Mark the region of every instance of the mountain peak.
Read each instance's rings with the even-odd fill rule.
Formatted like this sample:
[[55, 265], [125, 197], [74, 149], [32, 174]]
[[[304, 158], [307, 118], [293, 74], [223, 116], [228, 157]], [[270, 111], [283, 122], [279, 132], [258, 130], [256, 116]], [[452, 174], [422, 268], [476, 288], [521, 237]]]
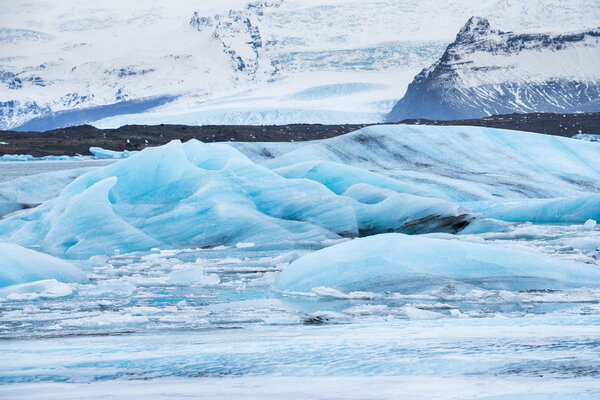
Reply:
[[487, 35], [491, 30], [489, 21], [485, 18], [478, 17], [472, 16], [463, 27], [462, 27], [457, 36], [457, 41], [461, 38], [478, 36]]
[[[417, 75], [406, 91], [405, 95], [394, 107], [388, 118], [391, 122], [409, 118], [448, 119], [466, 119], [483, 117], [487, 115], [500, 114], [541, 112], [569, 113], [599, 110], [600, 86], [600, 74], [596, 66], [600, 57], [600, 34], [594, 30], [581, 31], [558, 34], [550, 33], [521, 33], [505, 32], [491, 28], [487, 19], [472, 17], [459, 32], [455, 42], [450, 44], [440, 59]], [[586, 62], [572, 62], [581, 59]]]

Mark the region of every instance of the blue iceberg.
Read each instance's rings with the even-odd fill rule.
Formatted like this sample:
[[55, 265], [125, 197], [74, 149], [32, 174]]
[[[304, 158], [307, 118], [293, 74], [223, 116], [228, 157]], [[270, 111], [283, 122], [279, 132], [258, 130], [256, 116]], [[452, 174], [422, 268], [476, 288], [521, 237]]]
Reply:
[[[600, 190], [600, 144], [531, 133], [469, 127], [374, 126], [331, 139], [301, 143], [204, 143], [194, 140], [184, 143], [176, 141], [160, 147], [146, 149], [116, 163], [84, 173], [58, 193], [66, 180], [58, 180], [39, 207], [8, 215], [0, 221], [0, 238], [26, 246], [39, 246], [41, 251], [70, 258], [84, 258], [94, 255], [148, 250], [152, 248], [211, 247], [249, 241], [264, 246], [320, 245], [328, 240], [396, 232], [415, 234], [434, 232], [469, 233], [503, 229], [503, 221], [582, 221], [598, 218], [597, 195]], [[14, 211], [24, 199], [9, 198], [1, 207], [4, 214]]]
[[577, 287], [600, 287], [600, 270], [597, 266], [552, 258], [535, 252], [456, 240], [450, 240], [400, 234], [384, 234], [348, 241], [304, 256], [291, 263], [279, 276], [272, 286], [276, 291], [292, 293], [310, 293], [313, 288], [328, 287], [345, 293], [358, 291], [381, 292], [396, 292], [406, 294], [417, 293], [449, 285], [488, 289], [516, 290], [559, 289]]
[[200, 247], [247, 242], [264, 244], [283, 243], [320, 243], [326, 240], [392, 231], [416, 233], [435, 231], [456, 232], [477, 218], [454, 203], [439, 199], [420, 197], [370, 185], [355, 185], [339, 195], [315, 180], [288, 178], [252, 161], [238, 150], [226, 144], [206, 144], [193, 140], [184, 144], [178, 141], [156, 148], [150, 148], [117, 163], [85, 173], [68, 185], [58, 196], [33, 209], [10, 215], [0, 222], [0, 237], [27, 246], [39, 246], [43, 252], [74, 258], [85, 258], [91, 255], [148, 250], [155, 247]]

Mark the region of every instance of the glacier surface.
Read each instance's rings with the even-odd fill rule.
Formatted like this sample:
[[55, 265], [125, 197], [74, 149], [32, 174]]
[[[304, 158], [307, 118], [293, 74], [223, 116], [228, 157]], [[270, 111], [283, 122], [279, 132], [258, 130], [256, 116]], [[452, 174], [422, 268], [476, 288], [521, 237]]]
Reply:
[[[559, 31], [597, 27], [600, 8], [595, 0], [530, 0], [519, 2], [500, 0], [405, 1], [355, 0], [266, 1], [262, 0], [207, 0], [200, 2], [181, 0], [153, 0], [150, 8], [145, 1], [90, 0], [84, 3], [74, 0], [39, 0], [35, 2], [3, 5], [0, 26], [0, 44], [4, 54], [0, 68], [0, 128], [53, 127], [96, 121], [98, 125], [111, 126], [139, 121], [166, 123], [178, 121], [217, 121], [251, 123], [289, 120], [314, 122], [333, 117], [346, 123], [345, 118], [377, 118], [381, 120], [399, 98], [418, 71], [434, 62], [467, 19], [473, 15], [484, 16], [501, 29], [519, 31]], [[353, 96], [338, 88], [362, 86], [362, 91]], [[292, 109], [307, 110], [303, 113], [291, 113]], [[161, 106], [162, 100], [175, 99]], [[266, 116], [260, 109], [271, 110]]]

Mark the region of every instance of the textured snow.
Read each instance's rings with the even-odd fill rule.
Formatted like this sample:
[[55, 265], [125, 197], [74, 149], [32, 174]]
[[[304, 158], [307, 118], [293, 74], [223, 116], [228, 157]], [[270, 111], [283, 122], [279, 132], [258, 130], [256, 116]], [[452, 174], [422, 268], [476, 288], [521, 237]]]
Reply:
[[436, 287], [451, 285], [473, 288], [512, 290], [557, 289], [572, 287], [600, 287], [600, 269], [596, 266], [559, 260], [529, 251], [517, 250], [455, 240], [449, 240], [399, 234], [384, 234], [349, 241], [306, 255], [295, 261], [279, 275], [273, 286], [277, 291], [309, 293], [315, 287], [327, 286], [343, 292], [359, 291], [417, 293]]
[[0, 287], [41, 280], [52, 279], [62, 282], [75, 282], [82, 283], [87, 282], [86, 276], [76, 267], [66, 261], [13, 244], [5, 243], [0, 242], [0, 259], [2, 260], [0, 266]]
[[[347, 112], [367, 109], [370, 116], [381, 115], [389, 110], [418, 71], [435, 61], [468, 18], [474, 15], [486, 17], [499, 29], [518, 31], [544, 30], [559, 31], [597, 27], [600, 10], [595, 0], [567, 0], [509, 2], [505, 0], [465, 1], [360, 1], [318, 0], [254, 1], [242, 0], [189, 2], [184, 0], [116, 1], [41, 0], [1, 5], [0, 40], [3, 57], [0, 64], [0, 85], [5, 96], [0, 101], [0, 128], [15, 128], [39, 116], [43, 126], [50, 130], [58, 111], [63, 122], [80, 123], [98, 121], [98, 107], [105, 107], [106, 116], [132, 112], [115, 110], [111, 105], [135, 100], [156, 108], [151, 99], [166, 97], [175, 100], [139, 117], [147, 121], [218, 120], [245, 121], [272, 120], [279, 114], [271, 112], [268, 118], [255, 110], [239, 113], [240, 103], [262, 100], [261, 109], [282, 109], [281, 118], [289, 118], [289, 108], [309, 110], [299, 122], [324, 118], [323, 109], [339, 112], [338, 120], [348, 119]], [[354, 99], [341, 95], [337, 87], [365, 85]], [[207, 115], [219, 102], [231, 111]], [[192, 110], [196, 117], [179, 115], [181, 109]], [[110, 125], [127, 122], [128, 118], [111, 119]]]

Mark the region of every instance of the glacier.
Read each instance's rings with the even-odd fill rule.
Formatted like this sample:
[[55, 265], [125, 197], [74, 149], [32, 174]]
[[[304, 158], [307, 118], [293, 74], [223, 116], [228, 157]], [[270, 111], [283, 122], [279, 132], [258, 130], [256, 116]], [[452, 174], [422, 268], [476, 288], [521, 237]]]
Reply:
[[595, 266], [555, 259], [533, 252], [460, 241], [396, 234], [384, 234], [365, 238], [356, 239], [305, 255], [292, 263], [278, 276], [272, 287], [276, 290], [289, 293], [312, 293], [313, 288], [328, 287], [344, 292], [367, 291], [408, 294], [418, 293], [451, 285], [464, 290], [461, 286], [471, 289], [521, 290], [560, 289], [571, 287], [600, 287], [600, 269]]

